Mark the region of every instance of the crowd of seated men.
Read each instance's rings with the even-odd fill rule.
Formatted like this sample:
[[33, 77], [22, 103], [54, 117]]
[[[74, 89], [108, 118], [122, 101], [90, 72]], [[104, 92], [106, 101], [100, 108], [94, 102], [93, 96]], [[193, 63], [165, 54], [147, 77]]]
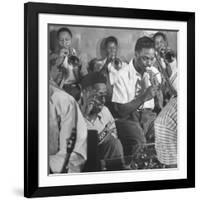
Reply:
[[95, 130], [98, 136], [97, 149], [97, 154], [98, 158], [103, 164], [102, 170], [123, 170], [132, 169], [131, 164], [136, 154], [147, 144], [153, 144], [155, 149], [157, 158], [159, 162], [168, 167], [177, 167], [177, 95], [176, 86], [177, 72], [176, 55], [169, 47], [166, 35], [161, 32], [157, 32], [152, 38], [145, 36], [138, 38], [132, 53], [132, 58], [129, 63], [122, 60], [118, 57], [118, 53], [119, 45], [116, 37], [110, 36], [105, 39], [105, 58], [93, 58], [88, 64], [87, 68], [88, 74], [82, 73], [82, 64], [78, 54], [72, 46], [73, 35], [69, 28], [64, 27], [57, 30], [57, 35], [58, 49], [49, 54], [49, 131], [48, 139], [49, 153], [49, 170], [51, 173], [82, 172], [87, 162], [88, 130]]

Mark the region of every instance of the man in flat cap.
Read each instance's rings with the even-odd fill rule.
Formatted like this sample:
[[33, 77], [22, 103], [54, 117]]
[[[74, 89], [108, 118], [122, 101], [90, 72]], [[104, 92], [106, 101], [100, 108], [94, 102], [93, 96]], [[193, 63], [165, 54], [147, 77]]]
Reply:
[[106, 78], [102, 74], [98, 72], [93, 72], [85, 76], [82, 81], [82, 86], [83, 92], [81, 109], [84, 116], [87, 124], [88, 130], [97, 130], [98, 134], [98, 154], [100, 161], [103, 161], [107, 170], [115, 170], [126, 169], [124, 165], [123, 150], [121, 142], [118, 138], [114, 119], [107, 107], [105, 105], [105, 98], [107, 94], [106, 82]]

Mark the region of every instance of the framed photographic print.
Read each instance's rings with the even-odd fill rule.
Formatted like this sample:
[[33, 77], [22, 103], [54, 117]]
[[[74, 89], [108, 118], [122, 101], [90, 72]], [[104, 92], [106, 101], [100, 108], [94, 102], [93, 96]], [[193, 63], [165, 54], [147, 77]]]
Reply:
[[183, 12], [117, 8], [57, 4], [35, 3], [25, 3], [24, 10], [24, 50], [25, 90], [24, 99], [25, 103], [24, 152], [24, 196], [33, 197], [103, 193], [195, 187], [195, 13]]

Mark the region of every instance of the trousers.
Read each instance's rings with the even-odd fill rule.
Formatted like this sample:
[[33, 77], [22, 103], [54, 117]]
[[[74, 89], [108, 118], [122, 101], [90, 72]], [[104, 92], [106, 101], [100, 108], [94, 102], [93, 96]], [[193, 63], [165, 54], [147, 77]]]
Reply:
[[150, 140], [151, 141], [151, 143], [154, 138], [154, 121], [157, 115], [150, 110], [142, 110], [140, 111], [135, 111], [131, 116], [129, 119], [120, 119], [116, 121], [116, 125], [119, 138], [123, 146], [125, 161], [127, 165], [131, 163], [133, 157], [143, 146], [146, 142]]

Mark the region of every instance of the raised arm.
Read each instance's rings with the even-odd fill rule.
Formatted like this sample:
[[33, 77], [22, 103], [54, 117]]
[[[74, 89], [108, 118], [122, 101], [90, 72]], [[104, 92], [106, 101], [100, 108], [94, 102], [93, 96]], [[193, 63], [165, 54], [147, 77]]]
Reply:
[[123, 104], [117, 103], [115, 103], [114, 108], [120, 118], [126, 118], [133, 112], [138, 108], [146, 101], [150, 100], [151, 99], [155, 96], [157, 88], [158, 87], [150, 86], [144, 93], [139, 96], [128, 103]]

